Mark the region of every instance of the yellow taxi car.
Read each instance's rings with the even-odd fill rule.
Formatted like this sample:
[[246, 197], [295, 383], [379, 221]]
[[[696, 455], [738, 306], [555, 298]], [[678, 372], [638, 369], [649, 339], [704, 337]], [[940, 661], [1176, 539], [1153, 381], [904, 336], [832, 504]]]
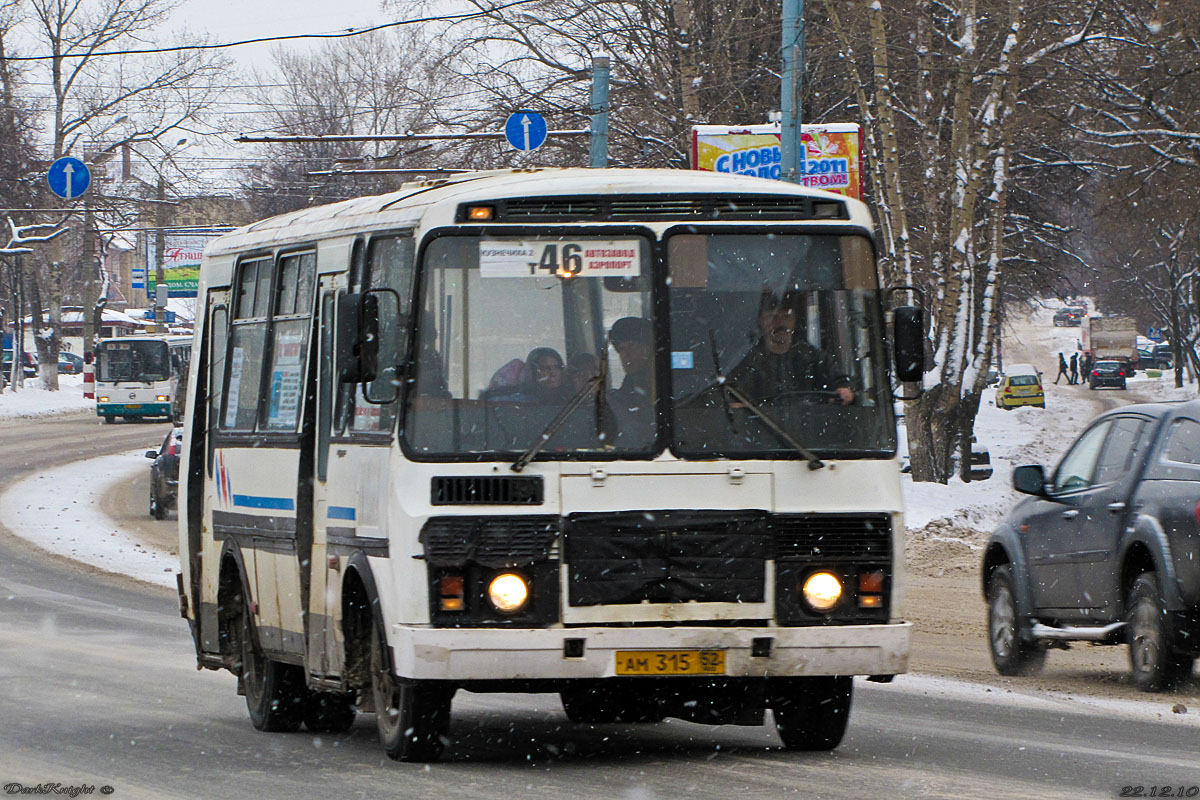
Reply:
[[996, 387], [995, 403], [998, 408], [1007, 409], [1028, 405], [1045, 408], [1045, 398], [1040, 373], [1030, 364], [1016, 364], [1010, 366], [1001, 377]]

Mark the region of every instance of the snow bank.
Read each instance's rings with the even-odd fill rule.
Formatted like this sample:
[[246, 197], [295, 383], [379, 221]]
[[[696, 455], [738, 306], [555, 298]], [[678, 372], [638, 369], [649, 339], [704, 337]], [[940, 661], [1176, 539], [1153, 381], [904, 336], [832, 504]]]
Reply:
[[121, 530], [101, 509], [101, 498], [136, 472], [149, 469], [143, 450], [69, 464], [23, 480], [9, 487], [0, 498], [0, 518], [10, 530], [46, 551], [110, 572], [127, 575], [148, 583], [174, 588], [178, 562], [175, 556], [149, 548]]
[[41, 417], [81, 410], [95, 410], [95, 399], [83, 398], [82, 385], [82, 375], [59, 375], [60, 390], [52, 392], [41, 388], [41, 378], [26, 378], [23, 386], [15, 390], [8, 386], [0, 394], [0, 419]]

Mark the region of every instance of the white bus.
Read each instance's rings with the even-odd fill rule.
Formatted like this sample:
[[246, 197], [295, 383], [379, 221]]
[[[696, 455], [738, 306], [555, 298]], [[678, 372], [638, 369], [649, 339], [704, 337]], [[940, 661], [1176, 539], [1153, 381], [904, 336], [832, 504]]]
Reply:
[[914, 381], [922, 372], [921, 310], [913, 305], [894, 309], [896, 369], [889, 367], [883, 291], [878, 284], [869, 211], [858, 201], [774, 181], [667, 170], [535, 170], [468, 174], [269, 219], [231, 232], [210, 244], [203, 263], [180, 481], [181, 608], [193, 631], [199, 666], [233, 671], [257, 729], [345, 730], [359, 712], [372, 712], [388, 756], [413, 761], [436, 759], [447, 739], [454, 692], [560, 692], [566, 717], [577, 722], [651, 722], [670, 716], [711, 724], [764, 724], [768, 708], [785, 747], [830, 750], [843, 739], [856, 674], [885, 682], [907, 669], [911, 626], [899, 618], [904, 532], [891, 379]]
[[106, 423], [113, 423], [119, 418], [134, 420], [153, 418], [171, 420], [181, 416], [182, 407], [175, 404], [179, 383], [185, 380], [191, 357], [192, 336], [183, 335], [161, 336], [145, 335], [133, 335], [100, 340], [95, 349], [95, 393], [97, 414]]

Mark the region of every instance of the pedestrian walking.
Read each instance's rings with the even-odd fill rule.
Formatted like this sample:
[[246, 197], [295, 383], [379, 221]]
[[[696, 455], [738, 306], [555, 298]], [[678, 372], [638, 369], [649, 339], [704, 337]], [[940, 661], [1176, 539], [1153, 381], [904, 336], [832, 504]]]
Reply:
[[1057, 385], [1060, 379], [1065, 377], [1069, 380], [1069, 375], [1068, 366], [1064, 355], [1061, 351], [1058, 355], [1058, 374], [1054, 382]]
[[1069, 385], [1077, 385], [1079, 381], [1079, 362], [1077, 353], [1073, 353], [1069, 362]]

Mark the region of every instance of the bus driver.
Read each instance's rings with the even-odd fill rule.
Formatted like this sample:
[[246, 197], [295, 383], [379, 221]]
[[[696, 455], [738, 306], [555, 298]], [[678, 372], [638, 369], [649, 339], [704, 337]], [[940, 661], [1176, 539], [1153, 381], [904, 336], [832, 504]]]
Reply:
[[761, 297], [758, 318], [759, 340], [751, 351], [729, 374], [728, 382], [757, 403], [794, 395], [829, 393], [831, 399], [842, 405], [853, 404], [855, 396], [848, 377], [838, 371], [832, 359], [801, 336], [796, 336], [800, 292], [787, 291], [781, 297], [768, 290]]

